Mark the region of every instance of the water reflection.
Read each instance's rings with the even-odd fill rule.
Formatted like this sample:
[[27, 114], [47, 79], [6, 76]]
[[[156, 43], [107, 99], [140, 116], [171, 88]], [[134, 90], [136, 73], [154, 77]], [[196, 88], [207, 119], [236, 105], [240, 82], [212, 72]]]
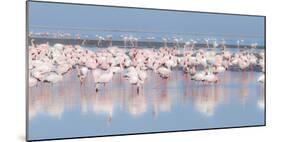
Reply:
[[220, 95], [216, 93], [216, 87], [212, 85], [213, 86], [204, 86], [197, 89], [199, 89], [198, 93], [192, 94], [195, 107], [198, 111], [206, 116], [212, 116], [214, 113], [216, 107], [219, 103], [219, 99], [218, 99]]
[[[264, 110], [265, 106], [265, 94], [264, 93], [260, 93], [258, 96], [257, 106], [262, 110]], [[257, 88], [259, 92], [264, 92], [264, 87], [265, 86], [261, 85], [262, 86]]]
[[250, 72], [226, 72], [222, 75], [220, 83], [216, 84], [207, 84], [195, 82], [188, 79], [189, 77], [185, 75], [180, 71], [174, 71], [172, 77], [177, 79], [162, 80], [159, 76], [150, 73], [150, 79], [148, 80], [140, 94], [136, 94], [134, 90], [135, 88], [122, 79], [120, 75], [115, 75], [113, 81], [106, 86], [99, 93], [95, 92], [93, 81], [90, 75], [88, 77], [85, 84], [80, 86], [78, 79], [75, 76], [75, 70], [65, 75], [64, 81], [56, 84], [42, 83], [38, 84], [38, 86], [30, 88], [29, 107], [29, 119], [30, 121], [40, 115], [47, 116], [58, 119], [61, 119], [64, 115], [65, 111], [79, 108], [81, 116], [93, 113], [97, 116], [105, 116], [108, 123], [110, 123], [114, 117], [114, 113], [116, 109], [129, 113], [132, 118], [138, 117], [144, 114], [148, 111], [155, 117], [158, 117], [159, 113], [167, 113], [173, 111], [173, 106], [186, 105], [191, 104], [197, 112], [207, 117], [212, 117], [219, 105], [226, 105], [231, 103], [237, 94], [241, 105], [245, 105], [249, 101], [249, 96], [257, 95], [257, 108], [264, 109], [264, 94], [263, 85], [259, 84], [255, 82], [258, 73]]

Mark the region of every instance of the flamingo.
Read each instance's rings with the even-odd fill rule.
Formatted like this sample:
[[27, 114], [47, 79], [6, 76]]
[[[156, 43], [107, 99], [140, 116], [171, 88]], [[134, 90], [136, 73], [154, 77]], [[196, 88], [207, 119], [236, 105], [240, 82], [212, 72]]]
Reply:
[[194, 64], [192, 67], [189, 65], [185, 66], [184, 67], [184, 72], [188, 73], [192, 76], [196, 74], [196, 70]]
[[244, 42], [244, 40], [237, 40], [237, 46], [239, 52], [241, 42]]
[[165, 79], [166, 79], [170, 76], [171, 72], [172, 71], [168, 68], [161, 66], [163, 67], [158, 68], [157, 71], [157, 72], [160, 76], [161, 77]]
[[253, 49], [256, 49], [258, 45], [258, 43], [252, 43], [251, 46]]
[[143, 85], [145, 80], [146, 80], [147, 76], [146, 72], [142, 70], [141, 71], [141, 66], [139, 65], [136, 66], [138, 67], [131, 67], [127, 69], [127, 73], [123, 76], [129, 81], [130, 84], [138, 86], [137, 87], [137, 93], [139, 93], [139, 89], [142, 88]]
[[71, 64], [65, 63], [66, 64], [61, 64], [57, 66], [56, 67], [55, 72], [61, 75], [62, 75], [66, 74], [70, 69], [71, 71], [72, 65]]
[[186, 51], [186, 48], [190, 48], [190, 44], [191, 44], [188, 40], [186, 43], [185, 41], [184, 47], [184, 51]]
[[212, 72], [215, 74], [216, 74], [220, 73], [225, 72], [226, 68], [222, 66], [215, 66], [212, 68]]
[[206, 40], [205, 38], [206, 45], [209, 50], [209, 38], [207, 38]]
[[179, 45], [179, 39], [175, 37], [174, 38], [173, 42], [174, 40], [174, 47], [178, 47]]
[[106, 38], [108, 40], [109, 44], [108, 44], [110, 48], [112, 45], [112, 35], [107, 35]]
[[134, 47], [138, 47], [138, 41], [139, 39], [135, 37], [133, 40], [135, 41], [134, 45], [136, 46]]
[[43, 80], [45, 82], [49, 82], [53, 84], [58, 82], [62, 80], [63, 79], [62, 75], [60, 75], [54, 72], [49, 72], [51, 73], [47, 73], [47, 74]]
[[137, 93], [139, 93], [139, 89], [144, 87], [143, 86], [143, 85], [146, 79], [147, 79], [147, 75], [146, 71], [144, 71], [139, 68], [137, 70], [138, 77], [138, 81], [137, 86], [138, 86], [137, 91]]
[[199, 81], [203, 81], [205, 76], [205, 72], [203, 71], [199, 71], [201, 72], [198, 72], [191, 77], [191, 80]]
[[207, 72], [204, 78], [204, 82], [205, 81], [209, 83], [217, 83], [218, 81], [218, 77], [213, 74], [214, 73], [208, 72]]
[[35, 78], [29, 75], [29, 87], [31, 87], [35, 86], [38, 82], [39, 81]]
[[217, 40], [216, 42], [216, 38], [213, 43], [213, 49], [215, 50], [218, 45]]
[[177, 62], [173, 60], [172, 61], [172, 57], [168, 57], [170, 58], [163, 64], [168, 68], [169, 68], [169, 69], [177, 66]]
[[126, 36], [121, 35], [122, 38], [123, 36], [124, 48], [126, 48], [128, 39], [128, 37]]
[[100, 47], [101, 42], [104, 40], [105, 40], [105, 38], [101, 36], [97, 35], [96, 34], [97, 40], [98, 38], [97, 47]]
[[135, 47], [134, 41], [134, 37], [133, 36], [129, 36], [128, 39], [132, 46], [133, 47]]
[[167, 43], [168, 39], [166, 38], [162, 38], [163, 42], [163, 46], [166, 47], [167, 47]]
[[193, 50], [194, 49], [197, 42], [196, 40], [191, 39], [192, 47], [191, 45], [191, 50]]
[[264, 80], [265, 78], [263, 73], [257, 80], [258, 82], [263, 83], [264, 83]]
[[87, 76], [88, 71], [89, 69], [87, 67], [83, 66], [81, 67], [77, 66], [77, 75], [80, 81], [80, 85], [82, 85]]
[[97, 93], [99, 89], [99, 84], [102, 84], [106, 85], [106, 83], [108, 83], [112, 80], [113, 76], [113, 71], [110, 69], [106, 70], [108, 71], [103, 72], [99, 69], [95, 69], [97, 70], [93, 70], [92, 73], [92, 74], [94, 78], [96, 90]]
[[223, 38], [221, 43], [222, 47], [223, 52], [226, 48], [226, 44], [225, 46], [226, 42]]
[[247, 59], [243, 59], [243, 57], [240, 57], [239, 61], [238, 62], [239, 67], [241, 70], [245, 70], [249, 65], [249, 63]]

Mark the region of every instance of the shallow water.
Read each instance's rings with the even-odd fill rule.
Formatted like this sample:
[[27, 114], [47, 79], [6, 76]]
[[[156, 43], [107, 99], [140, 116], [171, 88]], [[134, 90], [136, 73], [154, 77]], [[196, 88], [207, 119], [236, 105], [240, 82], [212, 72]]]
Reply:
[[263, 73], [253, 72], [231, 72], [229, 71], [219, 75], [220, 80], [218, 84], [206, 84], [193, 81], [180, 70], [174, 70], [171, 77], [167, 80], [163, 80], [156, 74], [148, 71], [148, 78], [143, 88], [138, 95], [135, 87], [130, 85], [126, 80], [122, 79], [122, 74], [115, 74], [112, 82], [102, 87], [99, 92], [95, 92], [95, 88], [91, 74], [88, 74], [85, 84], [81, 86], [76, 75], [76, 71], [74, 70], [65, 75], [63, 81], [52, 85], [48, 83], [41, 83], [36, 86], [29, 89], [29, 139], [41, 139], [52, 138], [73, 137], [94, 136], [115, 134], [138, 133], [164, 131], [199, 129], [240, 126], [259, 125], [264, 125], [264, 86], [255, 80]]

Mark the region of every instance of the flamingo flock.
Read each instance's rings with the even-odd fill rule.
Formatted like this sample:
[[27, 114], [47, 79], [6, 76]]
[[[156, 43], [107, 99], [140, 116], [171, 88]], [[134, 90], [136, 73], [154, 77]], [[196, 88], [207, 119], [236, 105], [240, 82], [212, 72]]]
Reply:
[[[37, 86], [38, 82], [46, 82], [54, 84], [63, 80], [65, 74], [71, 71], [76, 71], [80, 84], [83, 85], [86, 79], [92, 77], [94, 81], [93, 85], [95, 85], [96, 91], [98, 91], [112, 81], [113, 76], [118, 74], [132, 85], [135, 86], [138, 93], [142, 90], [147, 78], [149, 78], [148, 71], [152, 71], [164, 80], [171, 78], [171, 73], [175, 70], [182, 70], [192, 80], [206, 84], [212, 84], [217, 83], [221, 80], [218, 75], [228, 70], [235, 71], [252, 71], [258, 69], [263, 74], [256, 80], [262, 84], [264, 81], [264, 73], [265, 69], [264, 65], [265, 61], [264, 52], [255, 52], [251, 49], [255, 49], [257, 45], [253, 44], [249, 50], [240, 50], [236, 52], [231, 52], [227, 50], [226, 46], [222, 43], [222, 49], [217, 51], [218, 44], [215, 42], [210, 46], [210, 40], [206, 39], [207, 49], [205, 50], [201, 48], [195, 49], [196, 41], [187, 42], [182, 50], [175, 47], [167, 47], [166, 39], [163, 39], [165, 43], [165, 47], [156, 48], [137, 48], [137, 38], [129, 37], [124, 37], [124, 43], [126, 48], [127, 41], [131, 43], [134, 47], [128, 49], [115, 46], [110, 46], [107, 48], [99, 48], [98, 52], [76, 45], [64, 45], [58, 43], [52, 46], [48, 43], [42, 44], [35, 44], [33, 39], [31, 42], [31, 46], [29, 46], [29, 87]], [[98, 35], [99, 43], [104, 39]], [[178, 41], [175, 41], [175, 45], [178, 45]], [[238, 42], [238, 49], [240, 46], [240, 42]], [[111, 37], [106, 37], [111, 41]]]

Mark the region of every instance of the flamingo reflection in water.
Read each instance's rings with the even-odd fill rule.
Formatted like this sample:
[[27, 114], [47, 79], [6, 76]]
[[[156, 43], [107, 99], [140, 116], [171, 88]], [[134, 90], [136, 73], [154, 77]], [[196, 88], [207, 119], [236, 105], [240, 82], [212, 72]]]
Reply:
[[[170, 88], [174, 85], [165, 84], [161, 78], [158, 78], [161, 85], [156, 88], [148, 90], [144, 90], [141, 94], [134, 91], [134, 87], [132, 86], [124, 80], [125, 83], [120, 86], [114, 88], [118, 83], [117, 78], [113, 79], [115, 84], [110, 84], [107, 90], [102, 90], [98, 92], [94, 92], [94, 86], [87, 84], [83, 87], [79, 87], [79, 80], [72, 81], [73, 79], [67, 82], [63, 82], [53, 85], [46, 83], [39, 84], [37, 88], [30, 88], [30, 97], [29, 106], [30, 110], [29, 115], [30, 120], [39, 115], [46, 113], [48, 116], [60, 119], [67, 109], [70, 110], [78, 105], [81, 105], [81, 112], [85, 115], [93, 113], [100, 116], [106, 116], [106, 121], [109, 125], [113, 119], [115, 111], [125, 111], [135, 118], [143, 115], [151, 108], [153, 116], [157, 118], [160, 113], [169, 113], [172, 109], [173, 105], [178, 105], [178, 98], [181, 96], [187, 95], [188, 99], [198, 112], [205, 116], [210, 117], [215, 114], [215, 109], [220, 105], [230, 103], [227, 96], [229, 96], [225, 90], [224, 86], [220, 86], [220, 84], [214, 85], [203, 84], [196, 87], [196, 83], [189, 81], [188, 87], [182, 89], [190, 90], [186, 92]], [[247, 101], [243, 95], [239, 95], [241, 103], [246, 103]], [[258, 107], [262, 106], [263, 99], [261, 96], [257, 103]], [[75, 73], [71, 73], [66, 76], [76, 75]], [[76, 98], [80, 96], [80, 100]], [[148, 85], [143, 87], [148, 88]]]

